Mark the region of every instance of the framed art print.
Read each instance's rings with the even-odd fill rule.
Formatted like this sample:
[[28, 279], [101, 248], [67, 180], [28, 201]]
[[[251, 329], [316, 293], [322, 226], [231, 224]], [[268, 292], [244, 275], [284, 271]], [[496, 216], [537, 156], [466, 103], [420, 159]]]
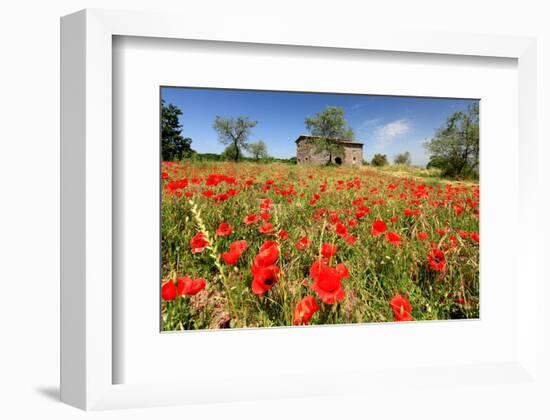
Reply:
[[344, 32], [333, 39], [308, 40], [291, 31], [286, 37], [244, 36], [223, 28], [210, 31], [165, 14], [87, 10], [62, 18], [62, 371], [61, 400], [84, 409], [167, 405], [323, 395], [368, 399], [379, 413], [399, 395], [416, 417], [423, 415], [415, 388], [436, 387], [444, 405], [459, 391], [464, 397], [478, 395], [480, 385], [490, 402], [501, 400], [497, 385], [506, 384], [525, 398], [542, 390], [536, 363], [536, 308], [531, 298], [537, 291], [534, 257], [524, 245], [534, 239], [534, 222], [526, 216], [533, 203], [531, 157], [536, 136], [530, 115], [536, 110], [535, 47], [529, 38], [380, 33], [360, 40]]
[[479, 148], [480, 100], [198, 88], [162, 86], [160, 91], [161, 123], [161, 300], [162, 331], [399, 321], [461, 319], [479, 318]]

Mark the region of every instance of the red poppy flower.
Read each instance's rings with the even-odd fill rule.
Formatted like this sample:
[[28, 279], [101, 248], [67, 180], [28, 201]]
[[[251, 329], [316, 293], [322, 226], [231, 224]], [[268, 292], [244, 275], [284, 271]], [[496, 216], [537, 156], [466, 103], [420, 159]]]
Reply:
[[254, 260], [254, 265], [262, 267], [268, 266], [273, 264], [277, 261], [279, 254], [279, 244], [274, 241], [266, 241], [260, 248], [258, 253]]
[[479, 234], [476, 232], [471, 232], [470, 236], [472, 240], [476, 241], [474, 242], [479, 242]]
[[404, 210], [404, 215], [407, 216], [419, 216], [420, 214], [420, 210], [418, 209], [414, 209], [414, 210], [407, 208], [405, 209]]
[[464, 207], [454, 204], [452, 206], [454, 211], [457, 216], [464, 212]]
[[272, 231], [273, 230], [273, 226], [272, 223], [268, 222], [264, 224], [259, 228], [259, 232], [263, 234], [266, 234]]
[[436, 248], [432, 249], [428, 255], [428, 259], [429, 265], [433, 270], [437, 271], [441, 271], [445, 268], [446, 264], [446, 261], [444, 253], [440, 250]]
[[462, 230], [458, 230], [459, 235], [463, 238], [466, 239], [469, 237], [469, 233], [466, 231]]
[[304, 250], [310, 246], [311, 242], [307, 236], [303, 236], [296, 244], [296, 248], [297, 248], [300, 250]]
[[205, 280], [201, 278], [193, 279], [187, 276], [181, 277], [183, 278], [178, 278], [177, 285], [177, 291], [178, 295], [195, 295], [199, 292], [204, 289], [206, 284]]
[[321, 248], [321, 253], [323, 256], [328, 258], [333, 256], [335, 255], [337, 250], [337, 246], [333, 244], [323, 244]]
[[293, 324], [295, 325], [308, 324], [311, 318], [316, 311], [320, 309], [318, 305], [313, 296], [307, 296], [296, 304], [293, 315]]
[[348, 230], [346, 226], [343, 223], [339, 222], [338, 222], [336, 226], [336, 233], [340, 236], [342, 237], [348, 234]]
[[213, 196], [214, 195], [214, 191], [210, 190], [205, 190], [201, 193], [206, 197], [208, 197], [208, 198]]
[[388, 232], [386, 235], [386, 240], [392, 244], [396, 246], [399, 246], [401, 242], [401, 238], [400, 235], [394, 232]]
[[287, 234], [289, 233], [284, 230], [280, 230], [278, 234], [278, 236], [281, 240], [285, 240], [288, 239], [289, 235]]
[[194, 254], [202, 252], [209, 243], [206, 239], [205, 234], [202, 232], [198, 232], [190, 241], [191, 252]]
[[258, 217], [254, 214], [250, 214], [246, 216], [244, 220], [244, 224], [248, 225], [254, 223], [258, 220]]
[[318, 295], [322, 301], [328, 304], [333, 304], [341, 300], [345, 297], [345, 292], [342, 286], [342, 279], [349, 276], [347, 268], [342, 264], [340, 264], [336, 267], [331, 267], [327, 265], [325, 261], [321, 260], [313, 263], [310, 269], [310, 275], [314, 280], [311, 287]]
[[418, 232], [417, 236], [418, 238], [418, 239], [422, 240], [426, 240], [428, 238], [428, 234], [427, 233], [422, 231], [423, 232]]
[[216, 231], [216, 235], [219, 236], [223, 236], [223, 237], [227, 236], [233, 232], [233, 230], [231, 226], [229, 224], [225, 223], [221, 223], [218, 227]]
[[177, 295], [177, 288], [173, 281], [169, 280], [162, 286], [161, 291], [161, 295], [163, 300], [167, 301], [171, 301], [175, 299]]
[[371, 229], [371, 233], [375, 236], [377, 236], [385, 232], [387, 228], [387, 226], [385, 222], [381, 220], [375, 220], [372, 224]]
[[411, 317], [412, 307], [408, 299], [403, 296], [399, 294], [397, 294], [390, 300], [390, 304], [394, 313], [394, 317], [395, 321], [410, 321], [414, 319]]
[[222, 257], [226, 264], [232, 265], [236, 264], [236, 263], [242, 254], [247, 248], [247, 240], [240, 240], [234, 242], [230, 244], [230, 250], [221, 254]]
[[335, 266], [335, 269], [338, 274], [341, 278], [345, 278], [349, 277], [349, 272], [347, 268], [343, 263], [340, 263]]
[[164, 172], [162, 172], [162, 179], [168, 179], [169, 176], [168, 173]]
[[[269, 198], [265, 198], [261, 200], [260, 208], [263, 210], [267, 210], [270, 209], [273, 204], [273, 200]], [[266, 184], [272, 184], [273, 182], [273, 180], [270, 180], [266, 181]]]
[[353, 245], [356, 241], [357, 240], [356, 237], [350, 234], [349, 234], [344, 238], [348, 244]]
[[278, 282], [278, 274], [280, 270], [278, 266], [274, 265], [265, 266], [261, 266], [254, 264], [252, 268], [253, 280], [251, 285], [253, 293], [258, 295], [262, 295], [266, 292]]

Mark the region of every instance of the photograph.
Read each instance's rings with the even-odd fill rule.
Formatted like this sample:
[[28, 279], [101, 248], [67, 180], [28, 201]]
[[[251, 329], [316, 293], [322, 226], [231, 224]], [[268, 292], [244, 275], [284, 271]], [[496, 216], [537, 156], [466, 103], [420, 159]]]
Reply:
[[204, 330], [473, 319], [480, 318], [479, 272], [480, 144], [480, 99], [471, 98], [449, 98], [394, 96], [331, 92], [307, 92], [227, 89], [203, 87], [161, 86], [159, 108], [160, 252], [160, 331]]

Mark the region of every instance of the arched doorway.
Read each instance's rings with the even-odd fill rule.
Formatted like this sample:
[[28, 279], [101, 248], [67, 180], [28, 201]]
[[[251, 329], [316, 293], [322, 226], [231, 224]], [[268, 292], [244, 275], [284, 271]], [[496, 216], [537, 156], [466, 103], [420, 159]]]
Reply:
[[338, 165], [341, 165], [342, 164], [342, 160], [341, 157], [336, 157], [335, 159], [335, 163]]

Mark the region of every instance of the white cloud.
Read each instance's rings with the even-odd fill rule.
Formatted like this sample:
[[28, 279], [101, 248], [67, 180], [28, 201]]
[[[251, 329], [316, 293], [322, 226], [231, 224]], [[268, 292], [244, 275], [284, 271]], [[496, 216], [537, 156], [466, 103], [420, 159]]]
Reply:
[[382, 122], [383, 118], [379, 117], [378, 118], [374, 118], [365, 120], [361, 122], [361, 126], [363, 127], [367, 127], [378, 124], [381, 122]]
[[378, 127], [374, 132], [374, 136], [376, 144], [375, 145], [378, 149], [382, 149], [386, 146], [390, 144], [397, 138], [405, 134], [410, 131], [412, 124], [406, 119], [399, 119]]

